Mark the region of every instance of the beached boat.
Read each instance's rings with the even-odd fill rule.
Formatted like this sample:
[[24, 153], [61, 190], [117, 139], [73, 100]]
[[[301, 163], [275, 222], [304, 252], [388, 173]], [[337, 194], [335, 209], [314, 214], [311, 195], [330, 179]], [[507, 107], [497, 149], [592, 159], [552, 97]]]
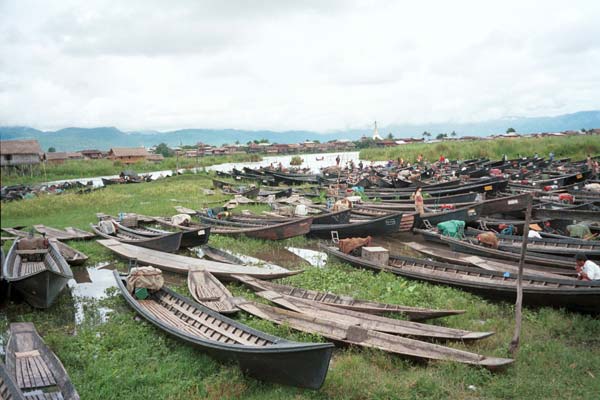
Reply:
[[305, 235], [310, 231], [312, 223], [312, 217], [297, 219], [276, 224], [256, 225], [246, 224], [246, 226], [241, 223], [237, 226], [233, 223], [216, 219], [201, 215], [198, 215], [201, 221], [212, 226], [212, 233], [217, 234], [221, 234], [231, 236], [245, 236], [259, 239], [274, 240], [282, 240], [297, 236]]
[[[37, 332], [32, 323], [11, 323], [9, 327], [9, 336], [6, 345], [6, 371], [26, 399], [53, 400], [79, 400], [80, 398], [64, 367], [58, 358], [44, 342]], [[11, 397], [0, 397], [5, 400]]]
[[417, 321], [453, 315], [463, 314], [465, 310], [453, 310], [433, 309], [407, 306], [396, 304], [389, 304], [357, 299], [350, 296], [336, 294], [328, 292], [322, 292], [261, 280], [247, 275], [237, 274], [232, 277], [256, 291], [271, 291], [286, 295], [308, 300], [345, 309], [358, 311], [373, 314], [399, 314], [407, 316], [410, 320]]
[[395, 319], [332, 306], [313, 301], [285, 295], [271, 291], [260, 291], [257, 295], [274, 303], [281, 307], [325, 320], [344, 323], [351, 325], [359, 325], [363, 328], [381, 332], [413, 337], [421, 339], [425, 338], [439, 340], [456, 340], [465, 341], [482, 339], [491, 336], [494, 332], [475, 332]]
[[330, 238], [333, 231], [337, 232], [339, 238], [342, 238], [383, 235], [399, 231], [402, 217], [402, 213], [386, 214], [380, 217], [376, 218], [362, 220], [345, 224], [322, 224], [312, 225], [309, 235], [324, 238]]
[[245, 274], [262, 279], [276, 279], [298, 274], [303, 270], [291, 271], [281, 267], [276, 267], [272, 265], [262, 267], [237, 265], [222, 262], [218, 262], [163, 252], [123, 243], [113, 239], [106, 240], [97, 240], [99, 244], [107, 248], [123, 258], [130, 260], [136, 260], [139, 264], [153, 266], [163, 270], [180, 274], [187, 275], [190, 269], [205, 269], [220, 279], [232, 279], [231, 274]]
[[127, 302], [134, 310], [148, 321], [167, 333], [199, 348], [221, 361], [232, 361], [237, 363], [243, 372], [255, 378], [281, 384], [314, 389], [320, 388], [326, 376], [333, 347], [332, 343], [303, 343], [293, 342], [258, 331], [219, 314], [172, 291], [165, 287], [153, 293], [146, 300], [137, 300], [127, 290], [124, 280], [116, 270], [114, 274], [119, 289]]
[[[378, 264], [365, 259], [346, 254], [333, 247], [321, 245], [322, 249], [329, 254], [349, 263], [354, 266], [380, 271], [387, 271], [407, 278], [416, 279], [438, 284], [443, 284], [461, 288], [483, 296], [514, 301], [516, 297], [516, 285], [517, 275], [461, 265], [458, 265], [408, 257], [391, 256], [387, 265]], [[556, 279], [537, 276], [523, 275], [523, 302], [527, 305], [565, 307], [583, 311], [596, 313], [600, 312], [600, 283], [580, 281], [569, 279]]]
[[[150, 249], [157, 250], [170, 253], [175, 252], [179, 249], [183, 232], [180, 231], [153, 237], [142, 236], [137, 234], [116, 228], [114, 232], [110, 234], [103, 231], [98, 225], [90, 224], [93, 231], [98, 235], [106, 239], [113, 239], [128, 244], [144, 247]], [[117, 225], [114, 222], [113, 225]]]
[[274, 307], [267, 305], [236, 298], [235, 303], [241, 309], [257, 317], [304, 332], [321, 335], [332, 340], [358, 346], [379, 349], [387, 352], [424, 359], [452, 361], [480, 366], [493, 370], [497, 369], [512, 363], [512, 359], [488, 357], [482, 355], [434, 344], [364, 328], [359, 324], [353, 324], [346, 322], [339, 322], [297, 312]]
[[239, 310], [230, 300], [232, 296], [228, 289], [217, 279], [211, 273], [204, 269], [190, 269], [188, 273], [188, 277], [187, 281], [188, 289], [194, 299], [202, 305], [222, 314], [229, 314], [234, 313]]
[[38, 308], [49, 308], [54, 301], [65, 287], [69, 279], [74, 277], [68, 264], [53, 241], [49, 241], [46, 248], [43, 238], [22, 238], [14, 241], [6, 257], [2, 270], [3, 279], [10, 283], [25, 299], [32, 306]]
[[33, 225], [34, 229], [41, 234], [45, 234], [47, 238], [52, 239], [64, 240], [85, 239], [91, 239], [95, 237], [93, 233], [80, 229], [71, 227], [67, 227], [62, 230], [60, 229], [49, 227], [42, 225]]

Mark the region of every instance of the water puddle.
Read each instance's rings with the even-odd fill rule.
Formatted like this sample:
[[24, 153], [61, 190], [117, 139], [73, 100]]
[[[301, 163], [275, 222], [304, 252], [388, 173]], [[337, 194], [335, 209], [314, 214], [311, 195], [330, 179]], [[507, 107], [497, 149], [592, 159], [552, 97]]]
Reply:
[[328, 257], [326, 253], [310, 249], [299, 248], [291, 247], [286, 247], [286, 250], [296, 255], [306, 261], [312, 266], [321, 268], [325, 266], [327, 261]]
[[100, 263], [90, 267], [73, 269], [74, 279], [69, 281], [69, 285], [73, 298], [75, 310], [75, 321], [77, 325], [80, 325], [86, 320], [86, 310], [89, 316], [90, 308], [93, 308], [94, 313], [93, 318], [97, 319], [100, 323], [106, 322], [109, 314], [112, 310], [106, 307], [87, 307], [96, 301], [101, 300], [107, 297], [106, 290], [116, 286], [115, 280], [113, 274], [115, 266], [109, 263]]

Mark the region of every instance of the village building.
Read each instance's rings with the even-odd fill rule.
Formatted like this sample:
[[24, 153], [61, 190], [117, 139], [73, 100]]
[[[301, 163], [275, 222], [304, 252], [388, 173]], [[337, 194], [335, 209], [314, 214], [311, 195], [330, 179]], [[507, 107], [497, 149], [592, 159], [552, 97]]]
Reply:
[[37, 140], [10, 140], [8, 141], [0, 141], [0, 167], [7, 169], [12, 168], [23, 171], [28, 170], [32, 173], [34, 167], [38, 166], [45, 156]]
[[146, 158], [146, 160], [151, 162], [158, 163], [163, 161], [164, 160], [164, 156], [161, 154], [149, 154]]
[[138, 162], [145, 161], [149, 155], [148, 151], [143, 147], [138, 147], [136, 148], [111, 148], [108, 153], [108, 158], [113, 160], [122, 162], [124, 164], [132, 164]]
[[94, 149], [84, 149], [86, 150], [82, 150], [78, 153], [81, 153], [85, 159], [99, 159], [104, 158], [104, 154], [102, 151]]

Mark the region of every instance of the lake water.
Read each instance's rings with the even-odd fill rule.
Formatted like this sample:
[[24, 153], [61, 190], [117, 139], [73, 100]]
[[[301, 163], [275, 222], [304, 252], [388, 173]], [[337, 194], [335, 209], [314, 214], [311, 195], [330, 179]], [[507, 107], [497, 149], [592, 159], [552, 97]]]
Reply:
[[[311, 173], [319, 173], [321, 168], [335, 165], [338, 154], [340, 158], [340, 164], [343, 166], [351, 160], [356, 164], [360, 161], [359, 152], [340, 152], [338, 153], [328, 153], [306, 154], [299, 155], [303, 160], [301, 167], [310, 168]], [[256, 162], [242, 162], [217, 164], [204, 168], [209, 171], [215, 171], [228, 172], [234, 168], [240, 169], [244, 167], [252, 168], [267, 167], [271, 165], [276, 166], [281, 163], [283, 167], [289, 168], [293, 155], [282, 155], [278, 156], [269, 156], [263, 157], [262, 161]], [[113, 179], [118, 178], [118, 174], [109, 176], [103, 176], [72, 179], [53, 181], [42, 184], [45, 185], [61, 184], [67, 182], [80, 182], [84, 184], [91, 180], [94, 187], [103, 187], [102, 178], [109, 179]], [[174, 172], [173, 170], [163, 170], [144, 173], [142, 175], [150, 175], [153, 180], [163, 177], [172, 176]], [[186, 171], [197, 172], [203, 170], [203, 168], [192, 168], [187, 170], [183, 168], [177, 171], [181, 173]], [[373, 165], [382, 165], [386, 162], [374, 162]], [[363, 161], [368, 166], [371, 162]]]

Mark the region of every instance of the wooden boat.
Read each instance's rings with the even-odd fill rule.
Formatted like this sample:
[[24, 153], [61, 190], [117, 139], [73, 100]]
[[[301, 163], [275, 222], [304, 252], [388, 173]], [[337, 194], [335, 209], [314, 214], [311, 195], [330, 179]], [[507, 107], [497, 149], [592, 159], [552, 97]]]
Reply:
[[[539, 253], [544, 253], [571, 256], [578, 254], [583, 254], [594, 259], [600, 257], [600, 242], [569, 238], [562, 239], [538, 238], [528, 238], [528, 243], [527, 250]], [[513, 252], [520, 251], [522, 244], [522, 236], [495, 234], [499, 241], [499, 249], [504, 250], [508, 250]], [[476, 235], [486, 231], [470, 228], [465, 232], [469, 235]]]
[[565, 219], [581, 221], [591, 221], [600, 222], [600, 212], [596, 211], [583, 210], [563, 209], [555, 210], [557, 209], [544, 209], [538, 208], [532, 210], [532, 214], [533, 218], [540, 219]]
[[217, 279], [211, 273], [204, 269], [190, 269], [188, 273], [188, 277], [187, 281], [188, 289], [194, 299], [199, 303], [212, 310], [222, 314], [229, 314], [234, 313], [239, 310], [230, 300], [232, 296], [228, 289]]
[[199, 227], [192, 228], [185, 230], [174, 224], [164, 226], [171, 231], [152, 227], [151, 224], [145, 224], [139, 223], [135, 226], [126, 226], [114, 220], [113, 220], [118, 232], [124, 233], [123, 232], [147, 238], [157, 238], [172, 234], [177, 232], [181, 232], [180, 248], [192, 247], [202, 245], [208, 241], [208, 235], [210, 231], [210, 227], [200, 225]]
[[177, 225], [173, 223], [170, 217], [151, 217], [157, 224], [161, 225], [167, 229], [177, 229], [183, 232], [181, 240], [180, 248], [194, 247], [203, 245], [207, 243], [209, 239], [211, 230], [210, 226], [198, 224], [193, 222], [188, 226]]
[[[466, 265], [499, 272], [507, 272], [514, 274], [518, 274], [518, 262], [512, 262], [505, 260], [499, 260], [487, 257], [471, 255], [452, 251], [446, 245], [423, 244], [415, 242], [403, 242], [404, 245], [415, 251], [439, 261], [453, 264]], [[569, 270], [561, 268], [555, 268], [524, 263], [523, 274], [556, 278], [561, 279], [570, 278], [575, 279], [576, 275], [575, 269]]]
[[401, 314], [406, 316], [411, 320], [416, 321], [441, 317], [461, 314], [465, 312], [464, 310], [441, 310], [406, 306], [394, 304], [388, 304], [356, 299], [349, 296], [322, 292], [269, 282], [251, 277], [247, 275], [237, 274], [231, 276], [256, 291], [271, 291], [282, 294], [312, 301], [340, 308], [374, 314], [383, 314], [388, 313]]
[[170, 253], [175, 252], [179, 249], [183, 232], [175, 232], [155, 237], [147, 237], [121, 230], [117, 228], [115, 234], [108, 234], [103, 232], [98, 225], [90, 224], [93, 231], [98, 235], [106, 239], [114, 239], [127, 244], [131, 244], [151, 249]]
[[87, 231], [76, 228], [71, 227], [67, 227], [63, 230], [45, 226], [43, 225], [33, 225], [34, 229], [41, 234], [45, 234], [47, 238], [52, 239], [64, 240], [85, 239], [91, 239], [95, 237], [94, 234]]
[[292, 296], [288, 296], [272, 291], [260, 291], [257, 295], [287, 309], [320, 318], [324, 320], [345, 323], [352, 325], [359, 325], [365, 329], [394, 334], [440, 340], [477, 340], [491, 336], [494, 332], [475, 332], [395, 319], [341, 308]]
[[232, 279], [231, 274], [244, 274], [263, 279], [274, 279], [281, 278], [297, 274], [302, 272], [302, 270], [292, 271], [279, 267], [275, 268], [272, 264], [270, 267], [253, 267], [206, 260], [174, 254], [170, 254], [150, 249], [123, 243], [113, 239], [106, 240], [97, 240], [98, 243], [124, 258], [131, 260], [137, 260], [140, 264], [153, 266], [166, 271], [187, 275], [190, 269], [194, 268], [199, 269], [205, 269], [220, 279]]
[[[468, 184], [450, 188], [427, 191], [426, 193], [432, 197], [436, 197], [454, 195], [463, 194], [471, 192], [476, 193], [484, 193], [491, 194], [505, 191], [508, 184], [508, 180], [485, 180], [485, 182]], [[415, 191], [404, 191], [390, 192], [379, 191], [366, 193], [367, 197], [372, 198], [376, 197], [382, 199], [409, 199]]]
[[[493, 271], [484, 270], [467, 266], [444, 263], [428, 260], [397, 256], [391, 256], [388, 265], [377, 264], [361, 258], [346, 254], [332, 247], [319, 245], [324, 251], [354, 266], [380, 271], [387, 271], [407, 278], [416, 279], [438, 284], [444, 284], [470, 291], [483, 296], [514, 301], [516, 294], [516, 275]], [[600, 284], [569, 279], [555, 279], [536, 276], [523, 275], [523, 302], [528, 305], [565, 307], [588, 312], [596, 313], [600, 312]]]
[[22, 392], [24, 398], [28, 399], [69, 400], [79, 400], [80, 398], [63, 365], [53, 352], [49, 349], [37, 332], [32, 323], [11, 323], [9, 327], [9, 335], [6, 347], [6, 373], [13, 378], [17, 388]]
[[[50, 239], [55, 243], [59, 250], [61, 254], [70, 265], [76, 266], [84, 264], [88, 260], [88, 256], [82, 252], [60, 241], [54, 239]], [[20, 237], [25, 238], [29, 236], [29, 233], [18, 229], [12, 228], [3, 228], [4, 231], [10, 232], [16, 236], [15, 238], [4, 238], [7, 239], [12, 240], [16, 239]]]
[[[424, 230], [415, 229], [415, 232], [423, 234], [426, 240], [430, 240], [446, 244], [454, 251], [493, 258], [510, 260], [514, 261], [518, 261], [520, 257], [520, 252], [507, 251], [500, 249], [496, 249], [482, 245], [474, 240], [463, 239], [459, 239], [443, 236], [435, 232]], [[527, 251], [525, 257], [525, 262], [544, 266], [565, 268], [572, 272], [574, 259], [559, 256]]]
[[65, 259], [69, 265], [76, 266], [82, 265], [88, 260], [88, 256], [82, 252], [57, 240], [56, 239], [55, 243], [59, 250], [61, 254]]
[[372, 236], [383, 235], [399, 231], [402, 217], [402, 213], [397, 213], [393, 214], [387, 214], [381, 217], [343, 224], [322, 224], [312, 225], [310, 229], [310, 235], [325, 238], [330, 238], [333, 231], [337, 231], [339, 238], [360, 237], [369, 235]]
[[115, 270], [114, 275], [119, 289], [127, 302], [137, 313], [162, 330], [178, 338], [203, 350], [212, 356], [222, 361], [234, 361], [239, 365], [243, 372], [255, 378], [281, 384], [314, 389], [320, 388], [326, 376], [333, 347], [332, 343], [303, 343], [293, 342], [258, 331], [219, 314], [176, 293], [165, 287], [154, 293], [146, 300], [137, 300], [129, 293], [121, 276]]
[[26, 400], [13, 378], [9, 375], [3, 362], [0, 359], [0, 399], [5, 400]]
[[379, 349], [385, 351], [417, 358], [437, 360], [446, 360], [481, 366], [494, 370], [514, 362], [510, 359], [487, 357], [473, 353], [404, 337], [366, 329], [359, 325], [354, 325], [347, 323], [327, 320], [317, 317], [236, 298], [236, 305], [241, 309], [260, 318], [301, 331], [313, 334], [318, 334], [333, 340], [359, 346]]
[[300, 219], [269, 225], [247, 226], [222, 226], [223, 222], [219, 220], [199, 215], [199, 218], [205, 223], [212, 225], [212, 233], [233, 236], [244, 236], [268, 240], [281, 240], [306, 234], [310, 231], [312, 223], [312, 217]]
[[50, 241], [47, 248], [43, 245], [43, 240], [39, 238], [30, 239], [22, 238], [15, 241], [8, 252], [2, 270], [2, 276], [7, 281], [19, 292], [23, 295], [26, 301], [32, 306], [38, 308], [49, 308], [67, 284], [68, 280], [74, 277], [67, 262], [62, 256], [55, 243]]

